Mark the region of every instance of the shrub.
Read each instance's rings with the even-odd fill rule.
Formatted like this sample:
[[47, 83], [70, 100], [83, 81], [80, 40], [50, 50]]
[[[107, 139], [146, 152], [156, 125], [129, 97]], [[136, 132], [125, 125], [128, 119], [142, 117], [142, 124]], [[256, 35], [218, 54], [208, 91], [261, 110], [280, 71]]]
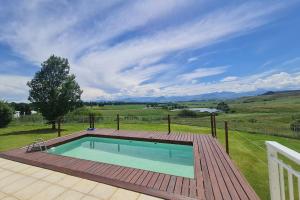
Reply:
[[198, 117], [198, 113], [194, 111], [185, 109], [183, 110], [181, 110], [178, 114], [179, 117]]
[[226, 113], [228, 113], [230, 110], [229, 106], [224, 102], [220, 102], [217, 106], [216, 109], [220, 110]]
[[293, 121], [290, 125], [290, 129], [295, 132], [300, 132], [300, 120], [297, 120]]
[[11, 122], [13, 115], [13, 111], [11, 107], [6, 103], [2, 101], [0, 101], [0, 128], [5, 127]]
[[258, 121], [256, 119], [252, 118], [251, 117], [248, 121], [251, 123], [256, 123]]
[[78, 108], [71, 112], [67, 114], [67, 117], [76, 116], [89, 116], [89, 114], [94, 114], [96, 116], [102, 116], [102, 114], [101, 113], [96, 111], [92, 108], [90, 108], [86, 106]]

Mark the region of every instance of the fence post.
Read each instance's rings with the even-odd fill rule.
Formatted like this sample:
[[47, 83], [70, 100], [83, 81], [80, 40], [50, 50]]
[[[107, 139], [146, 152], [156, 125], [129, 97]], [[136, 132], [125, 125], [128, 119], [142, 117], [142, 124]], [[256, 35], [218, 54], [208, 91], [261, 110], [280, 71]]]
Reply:
[[214, 127], [213, 118], [213, 114], [212, 112], [210, 116], [211, 124], [211, 132], [213, 138], [214, 136]]
[[214, 131], [214, 137], [217, 138], [217, 134], [216, 125], [216, 117], [214, 112], [213, 117]]
[[117, 114], [117, 130], [120, 130], [120, 123], [119, 114]]
[[172, 133], [171, 132], [171, 128], [170, 124], [171, 122], [170, 115], [168, 113], [168, 134]]
[[226, 148], [226, 152], [229, 156], [229, 148], [228, 133], [228, 122], [226, 121], [224, 122], [225, 126], [225, 140]]
[[92, 114], [92, 129], [96, 128], [95, 127], [95, 124], [94, 126], [95, 122], [95, 116], [96, 115]]
[[270, 190], [271, 200], [280, 200], [281, 198], [280, 186], [279, 177], [279, 170], [277, 162], [274, 160], [277, 159], [277, 151], [267, 142], [266, 141], [267, 147], [268, 162], [269, 176], [269, 184]]
[[58, 131], [57, 129], [58, 133], [58, 137], [61, 137], [61, 118], [59, 117], [57, 122], [58, 124]]
[[93, 128], [92, 127], [91, 120], [91, 113], [89, 113], [89, 129]]

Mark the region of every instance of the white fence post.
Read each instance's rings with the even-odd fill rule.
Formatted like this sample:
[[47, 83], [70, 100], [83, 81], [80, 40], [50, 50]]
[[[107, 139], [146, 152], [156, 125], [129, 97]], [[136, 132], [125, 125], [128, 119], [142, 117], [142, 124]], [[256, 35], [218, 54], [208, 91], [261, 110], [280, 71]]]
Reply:
[[270, 144], [269, 146], [267, 142], [268, 157], [268, 161], [269, 177], [269, 184], [270, 188], [271, 200], [281, 200], [280, 186], [279, 177], [279, 170], [277, 162], [275, 162], [274, 158], [277, 158], [277, 152]]
[[[286, 147], [276, 142], [270, 141], [266, 142], [268, 153], [268, 157], [269, 179], [269, 184], [270, 188], [271, 200], [285, 200], [286, 196], [284, 176], [284, 171], [287, 171], [288, 178], [287, 185], [288, 192], [288, 196], [290, 200], [294, 200], [294, 190], [293, 177], [297, 178], [300, 184], [300, 173], [284, 162], [278, 158], [278, 153], [299, 165], [300, 163], [300, 153]], [[300, 195], [298, 198], [300, 199]]]

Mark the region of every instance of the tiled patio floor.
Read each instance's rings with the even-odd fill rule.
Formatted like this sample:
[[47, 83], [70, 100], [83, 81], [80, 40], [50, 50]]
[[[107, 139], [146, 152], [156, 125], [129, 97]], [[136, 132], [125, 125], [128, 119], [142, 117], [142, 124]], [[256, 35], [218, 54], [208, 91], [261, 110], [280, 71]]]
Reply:
[[75, 177], [61, 173], [16, 162], [0, 158], [0, 200], [42, 200], [102, 200], [160, 200], [158, 198], [115, 187], [108, 185], [91, 181], [84, 179]]

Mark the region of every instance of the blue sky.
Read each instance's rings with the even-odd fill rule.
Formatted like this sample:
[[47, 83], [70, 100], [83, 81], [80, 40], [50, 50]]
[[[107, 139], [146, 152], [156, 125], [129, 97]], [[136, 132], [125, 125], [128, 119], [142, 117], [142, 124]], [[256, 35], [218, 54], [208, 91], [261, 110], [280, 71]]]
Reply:
[[110, 100], [128, 97], [153, 96], [183, 96], [225, 91], [236, 92], [256, 91], [260, 89], [271, 90], [300, 89], [300, 49], [299, 45], [300, 25], [300, 1], [231, 1], [227, 3], [217, 1], [187, 0], [171, 0], [157, 1], [153, 0], [135, 1], [122, 1], [118, 0], [102, 1], [58, 1], [42, 0], [22, 1], [0, 0], [0, 99], [11, 101], [26, 101], [28, 94], [27, 81], [31, 79], [36, 71], [40, 70], [40, 63], [47, 59], [52, 54], [68, 58], [71, 65], [71, 72], [75, 74], [80, 85], [84, 92], [82, 98], [86, 100], [92, 100], [103, 99]]

